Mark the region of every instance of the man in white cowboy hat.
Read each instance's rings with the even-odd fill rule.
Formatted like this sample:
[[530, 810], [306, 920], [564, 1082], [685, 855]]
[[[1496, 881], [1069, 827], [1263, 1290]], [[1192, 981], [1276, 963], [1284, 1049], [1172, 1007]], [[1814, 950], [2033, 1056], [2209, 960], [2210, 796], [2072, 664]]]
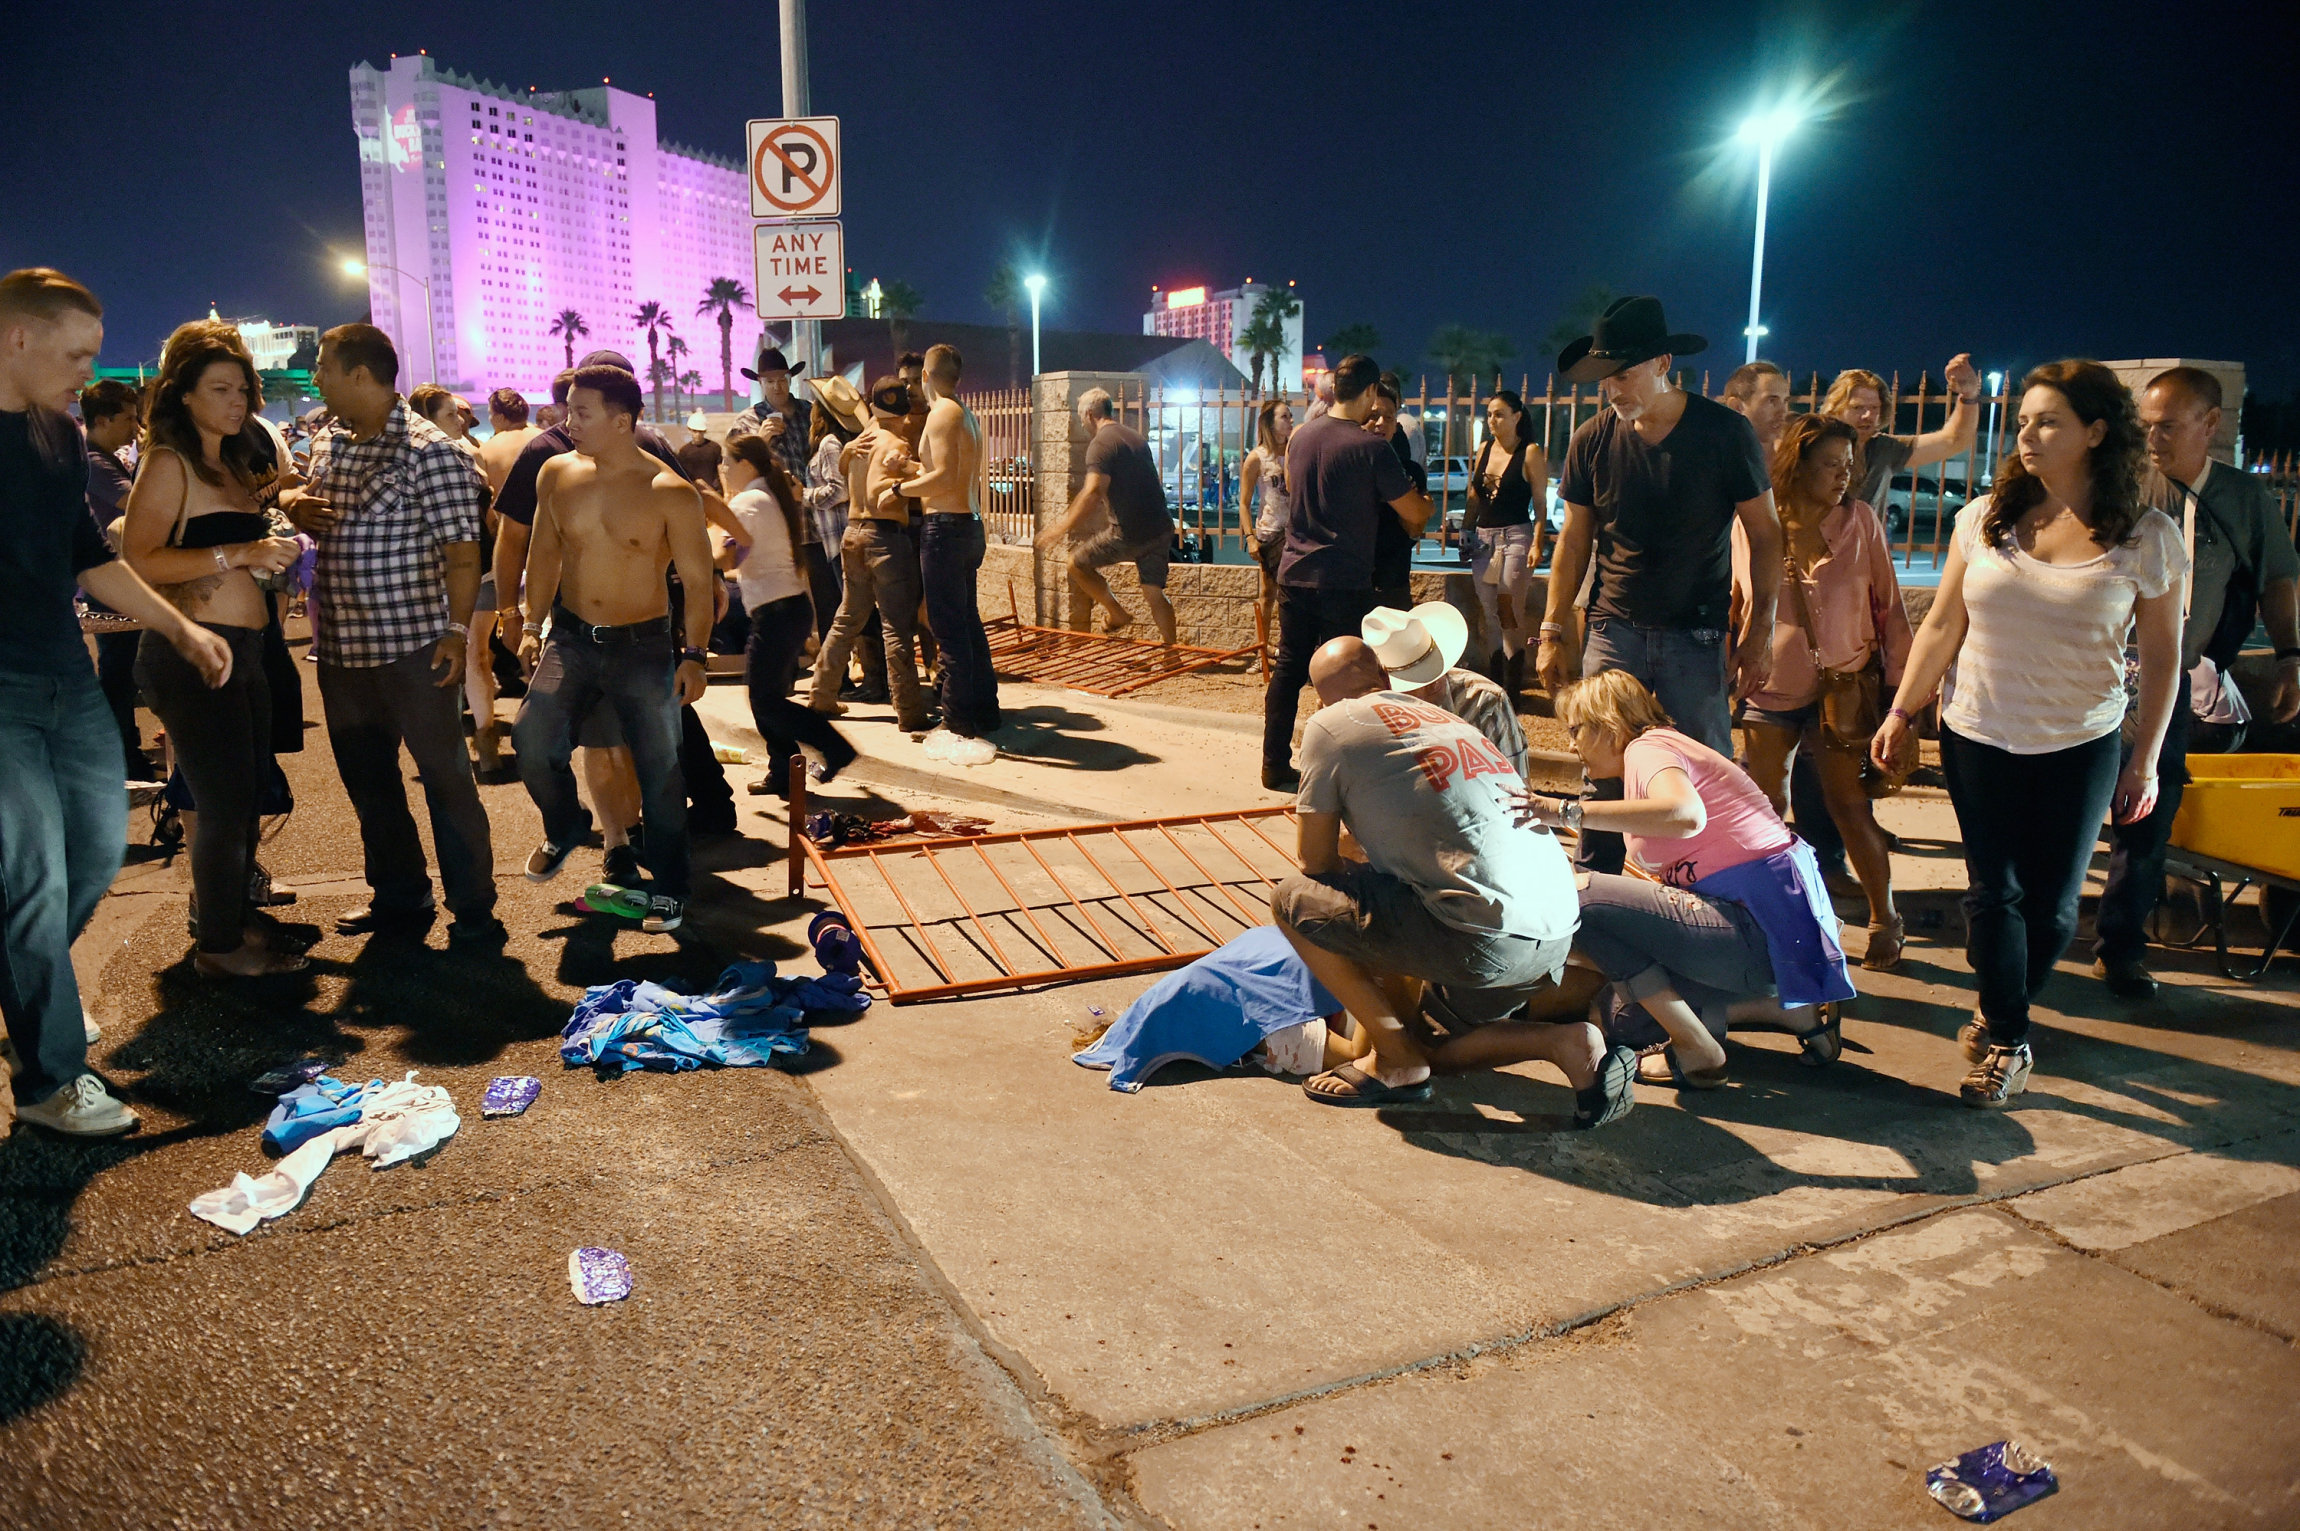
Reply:
[[[1573, 433], [1558, 486], [1566, 512], [1553, 560], [1535, 668], [1553, 694], [1575, 669], [1562, 642], [1584, 574], [1594, 555], [1597, 570], [1581, 667], [1586, 673], [1625, 670], [1651, 690], [1680, 730], [1723, 754], [1734, 751], [1731, 698], [1757, 689], [1770, 672], [1775, 601], [1782, 570], [1782, 537], [1766, 463], [1750, 420], [1726, 406], [1679, 390], [1670, 379], [1676, 358], [1705, 349], [1704, 337], [1670, 332], [1658, 299], [1632, 296], [1613, 303], [1558, 359], [1558, 371], [1568, 382], [1596, 382], [1606, 407]], [[1733, 676], [1726, 669], [1732, 598], [1732, 529], [1742, 526], [1750, 549], [1751, 590], [1737, 638]], [[1584, 835], [1581, 857], [1592, 869], [1619, 872], [1624, 852], [1618, 835]], [[1595, 782], [1597, 797], [1620, 796], [1619, 780]]]
[[1391, 689], [1438, 706], [1476, 727], [1509, 761], [1522, 779], [1529, 763], [1527, 742], [1509, 698], [1498, 683], [1457, 665], [1469, 639], [1465, 616], [1445, 601], [1431, 601], [1404, 611], [1391, 607], [1376, 607], [1361, 623], [1361, 636], [1386, 671]]

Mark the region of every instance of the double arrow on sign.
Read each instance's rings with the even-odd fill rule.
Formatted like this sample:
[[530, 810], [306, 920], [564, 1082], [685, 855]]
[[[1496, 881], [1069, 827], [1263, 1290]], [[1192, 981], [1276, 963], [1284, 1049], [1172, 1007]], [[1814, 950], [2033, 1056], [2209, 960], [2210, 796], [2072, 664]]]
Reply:
[[787, 304], [805, 303], [812, 304], [821, 297], [821, 290], [811, 286], [805, 289], [787, 286], [777, 295]]

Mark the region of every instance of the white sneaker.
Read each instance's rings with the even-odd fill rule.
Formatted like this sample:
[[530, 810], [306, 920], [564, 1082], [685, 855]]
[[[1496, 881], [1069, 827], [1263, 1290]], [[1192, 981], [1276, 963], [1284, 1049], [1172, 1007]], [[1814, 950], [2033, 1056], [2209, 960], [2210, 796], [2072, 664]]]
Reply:
[[101, 1080], [92, 1074], [84, 1074], [42, 1102], [16, 1105], [18, 1118], [69, 1135], [95, 1137], [116, 1135], [136, 1128], [139, 1118], [109, 1094]]
[[83, 1015], [85, 1038], [87, 1044], [92, 1045], [100, 1041], [103, 1035], [102, 1028], [83, 1007]]

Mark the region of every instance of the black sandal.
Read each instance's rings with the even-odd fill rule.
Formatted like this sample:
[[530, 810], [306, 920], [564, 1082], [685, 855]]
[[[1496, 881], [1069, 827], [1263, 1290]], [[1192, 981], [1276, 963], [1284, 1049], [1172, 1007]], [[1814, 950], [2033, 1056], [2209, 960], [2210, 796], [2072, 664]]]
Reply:
[[[1306, 1096], [1317, 1103], [1346, 1108], [1374, 1108], [1425, 1101], [1431, 1097], [1432, 1087], [1429, 1078], [1407, 1086], [1391, 1087], [1352, 1064], [1344, 1064], [1306, 1081], [1302, 1087]], [[1336, 1081], [1348, 1088], [1348, 1094], [1316, 1088], [1323, 1081]]]
[[1624, 1044], [1615, 1043], [1609, 1046], [1598, 1067], [1597, 1076], [1590, 1087], [1577, 1091], [1573, 1124], [1576, 1130], [1588, 1130], [1607, 1125], [1627, 1114], [1635, 1105], [1633, 1085], [1636, 1081], [1638, 1054]]
[[1842, 1048], [1841, 1028], [1842, 1022], [1841, 1003], [1832, 1001], [1821, 1005], [1821, 1020], [1813, 1027], [1796, 1035], [1801, 1049], [1799, 1063], [1809, 1067], [1823, 1067], [1838, 1061]]

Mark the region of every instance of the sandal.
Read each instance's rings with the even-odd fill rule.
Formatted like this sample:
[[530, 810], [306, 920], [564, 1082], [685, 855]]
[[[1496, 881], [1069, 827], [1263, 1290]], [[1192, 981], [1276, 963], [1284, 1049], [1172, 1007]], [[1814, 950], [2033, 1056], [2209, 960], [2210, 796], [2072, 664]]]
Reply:
[[254, 979], [300, 972], [310, 967], [310, 959], [302, 953], [266, 952], [263, 964], [252, 971], [244, 972], [221, 966], [205, 953], [194, 953], [193, 970], [201, 977], [216, 981]]
[[1866, 970], [1880, 972], [1894, 971], [1900, 966], [1906, 937], [1906, 919], [1897, 915], [1887, 924], [1872, 923], [1867, 927], [1868, 939], [1860, 966]]
[[1589, 1088], [1577, 1091], [1573, 1125], [1576, 1130], [1588, 1130], [1609, 1124], [1627, 1114], [1635, 1105], [1633, 1086], [1637, 1072], [1637, 1054], [1624, 1044], [1613, 1043], [1598, 1066], [1597, 1076]]
[[1663, 1048], [1658, 1055], [1666, 1065], [1666, 1072], [1658, 1074], [1647, 1069], [1646, 1064], [1654, 1054], [1640, 1055], [1636, 1082], [1667, 1088], [1710, 1090], [1723, 1086], [1729, 1079], [1728, 1065], [1721, 1065], [1712, 1069], [1686, 1070], [1680, 1065], [1673, 1046]]
[[1799, 1062], [1807, 1067], [1822, 1067], [1838, 1061], [1842, 1050], [1841, 1026], [1842, 1018], [1840, 1002], [1825, 1002], [1820, 1008], [1821, 1018], [1814, 1027], [1797, 1034], [1801, 1050]]
[[1375, 1108], [1398, 1104], [1425, 1101], [1431, 1097], [1432, 1087], [1428, 1078], [1411, 1085], [1394, 1087], [1384, 1084], [1374, 1076], [1351, 1064], [1345, 1064], [1307, 1080], [1302, 1087], [1305, 1095], [1318, 1103], [1347, 1108]]

